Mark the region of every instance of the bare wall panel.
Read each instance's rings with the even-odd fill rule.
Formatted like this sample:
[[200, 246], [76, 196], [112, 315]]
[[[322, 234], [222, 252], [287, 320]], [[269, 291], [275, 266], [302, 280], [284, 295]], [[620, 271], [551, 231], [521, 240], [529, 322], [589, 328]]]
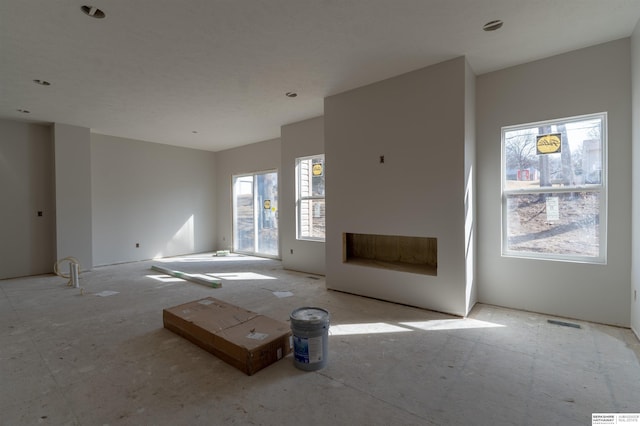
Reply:
[[55, 214], [53, 145], [50, 126], [40, 125], [0, 119], [0, 193], [2, 197], [0, 216], [0, 279], [13, 277], [33, 275], [51, 272], [55, 261]]
[[91, 159], [90, 132], [88, 128], [56, 123], [54, 129], [55, 171], [56, 217], [56, 255], [59, 260], [70, 256], [76, 258], [79, 262], [81, 270], [88, 270], [93, 267], [92, 238], [91, 175]]
[[632, 200], [633, 204], [632, 209], [632, 227], [633, 231], [632, 252], [632, 259], [636, 259], [632, 264], [631, 309], [631, 326], [637, 336], [640, 338], [640, 262], [637, 260], [640, 259], [640, 20], [636, 26], [631, 40], [632, 58], [632, 89], [633, 93], [632, 104], [632, 123], [633, 141], [632, 156], [633, 180], [632, 185], [633, 189]]
[[[480, 302], [617, 325], [628, 326], [630, 321], [631, 221], [631, 88], [630, 40], [623, 39], [479, 76], [477, 80], [477, 151], [479, 196], [478, 209], [478, 274]], [[608, 261], [605, 265], [501, 257], [500, 173], [501, 167], [501, 127], [511, 125], [599, 112], [608, 111]]]
[[169, 256], [211, 251], [215, 249], [216, 193], [215, 154], [211, 152], [96, 134], [91, 134], [92, 157], [94, 257], [96, 265], [110, 264], [148, 259], [160, 256]]
[[[466, 316], [465, 209], [465, 155], [466, 117], [465, 96], [467, 73], [466, 61], [462, 57], [334, 96], [325, 99], [325, 145], [328, 170], [326, 179], [327, 199], [326, 281], [329, 288]], [[437, 238], [438, 255], [436, 276], [401, 272], [343, 263], [343, 233], [369, 234]]]
[[324, 275], [325, 271], [325, 242], [307, 241], [296, 239], [296, 187], [295, 162], [296, 158], [324, 154], [324, 117], [315, 118], [283, 126], [281, 127], [282, 140], [280, 194], [281, 205], [279, 218], [282, 247], [282, 259], [284, 268], [305, 272]]

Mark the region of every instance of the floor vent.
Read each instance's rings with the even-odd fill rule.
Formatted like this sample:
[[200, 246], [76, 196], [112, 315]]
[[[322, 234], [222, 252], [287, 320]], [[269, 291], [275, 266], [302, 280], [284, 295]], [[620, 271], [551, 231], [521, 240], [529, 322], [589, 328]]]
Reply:
[[567, 327], [578, 328], [580, 329], [582, 327], [578, 324], [572, 323], [554, 320], [548, 320], [548, 323]]

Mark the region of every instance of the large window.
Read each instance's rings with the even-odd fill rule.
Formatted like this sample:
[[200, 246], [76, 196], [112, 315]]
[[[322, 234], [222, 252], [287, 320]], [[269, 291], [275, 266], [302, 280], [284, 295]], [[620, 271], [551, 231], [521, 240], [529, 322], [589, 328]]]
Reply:
[[296, 159], [297, 224], [297, 238], [305, 240], [325, 241], [325, 169], [324, 154], [315, 156], [300, 158]]
[[606, 263], [606, 179], [607, 117], [605, 113], [506, 127], [502, 129], [502, 254], [508, 256], [527, 257], [581, 262]]

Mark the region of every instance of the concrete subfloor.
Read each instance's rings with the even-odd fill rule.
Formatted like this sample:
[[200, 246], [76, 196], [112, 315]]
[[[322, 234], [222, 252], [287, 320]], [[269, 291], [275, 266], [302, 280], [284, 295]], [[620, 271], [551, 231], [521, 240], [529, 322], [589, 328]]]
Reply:
[[[594, 412], [640, 412], [640, 343], [630, 330], [580, 321], [560, 320], [581, 325], [581, 329], [547, 323], [549, 316], [478, 304], [467, 319], [327, 290], [323, 277], [283, 270], [280, 261], [237, 256], [220, 257], [201, 255], [100, 267], [81, 274], [82, 293], [54, 274], [0, 281], [0, 424], [5, 425], [523, 425], [589, 425]], [[250, 377], [162, 327], [162, 309], [208, 296], [212, 296], [286, 322], [291, 311], [302, 306], [319, 306], [332, 312], [328, 362], [324, 369], [308, 372], [295, 368], [291, 355]], [[223, 278], [223, 288], [215, 289], [188, 282], [163, 279], [149, 267], [156, 264], [190, 273], [209, 273]], [[100, 296], [104, 290], [118, 293]]]

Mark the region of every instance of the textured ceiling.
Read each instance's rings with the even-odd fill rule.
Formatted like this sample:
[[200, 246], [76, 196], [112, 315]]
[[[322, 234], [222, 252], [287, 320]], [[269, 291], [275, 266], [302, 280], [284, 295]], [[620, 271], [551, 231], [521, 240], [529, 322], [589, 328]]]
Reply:
[[[640, 18], [640, 0], [181, 0], [94, 0], [90, 2], [65, 0], [0, 0], [0, 117], [49, 123], [56, 122], [91, 128], [91, 132], [214, 151], [279, 137], [281, 125], [322, 115], [324, 97], [463, 55], [477, 75], [560, 53], [629, 36]], [[105, 19], [90, 18], [80, 10], [85, 3], [100, 8], [107, 14]], [[482, 31], [483, 24], [496, 18], [506, 22], [501, 30], [491, 33]], [[50, 81], [50, 86], [36, 85], [34, 79]], [[284, 96], [289, 90], [299, 93], [293, 100]]]

